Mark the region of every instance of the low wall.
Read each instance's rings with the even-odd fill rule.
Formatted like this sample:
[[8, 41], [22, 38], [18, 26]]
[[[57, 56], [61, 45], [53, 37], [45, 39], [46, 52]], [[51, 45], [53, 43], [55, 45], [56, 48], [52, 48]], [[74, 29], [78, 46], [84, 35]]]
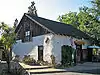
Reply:
[[31, 75], [25, 70], [24, 69], [18, 62], [13, 62], [13, 61], [9, 64], [11, 65], [10, 72], [14, 75]]

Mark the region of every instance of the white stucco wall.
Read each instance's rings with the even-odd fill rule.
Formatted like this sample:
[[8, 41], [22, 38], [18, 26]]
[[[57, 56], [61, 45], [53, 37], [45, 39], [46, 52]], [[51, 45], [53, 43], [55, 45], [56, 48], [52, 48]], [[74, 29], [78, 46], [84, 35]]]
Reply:
[[86, 43], [83, 45], [82, 44], [82, 49], [87, 49], [87, 46], [90, 45], [90, 41], [89, 41], [85, 39], [79, 39], [72, 37], [74, 38], [69, 37], [69, 36], [55, 35], [54, 36], [52, 39], [52, 43], [53, 47], [52, 45], [53, 49], [52, 47], [52, 53], [56, 58], [56, 63], [60, 64], [61, 60], [61, 48], [63, 45], [67, 45], [71, 46], [76, 49], [76, 45], [73, 43], [73, 46], [71, 45], [73, 40], [74, 43], [75, 40], [82, 40]]
[[[35, 59], [36, 60], [38, 60], [38, 46], [43, 45], [44, 37], [44, 35], [40, 35], [42, 36], [33, 37], [33, 41], [31, 42], [27, 42], [23, 43], [19, 41], [20, 42], [16, 41], [18, 42], [14, 45], [12, 51], [13, 49], [13, 54], [17, 55], [19, 55], [22, 59], [24, 55], [29, 55]], [[15, 55], [13, 55], [13, 56], [14, 56]]]
[[[21, 41], [17, 41], [17, 44], [14, 45], [13, 50], [14, 53], [12, 54], [20, 55], [21, 59], [24, 55], [29, 55], [35, 59], [36, 60], [38, 60], [38, 46], [39, 46], [43, 45], [44, 49], [43, 50], [43, 60], [45, 61], [49, 61], [47, 62], [51, 63], [51, 59], [50, 56], [53, 55], [56, 57], [56, 63], [59, 64], [60, 64], [61, 60], [61, 47], [64, 45], [68, 45], [74, 47], [72, 48], [76, 48], [75, 44], [73, 42], [73, 46], [71, 45], [72, 41], [78, 40], [76, 38], [72, 38], [68, 36], [59, 35], [47, 34], [45, 35], [44, 35], [33, 37], [33, 41], [31, 42], [22, 43]], [[83, 46], [82, 45], [82, 49], [84, 49], [88, 47], [86, 46], [90, 43], [86, 40], [83, 40], [87, 43]], [[47, 38], [49, 38], [49, 42], [47, 44], [46, 42]]]
[[[51, 57], [50, 57], [52, 54], [53, 42], [52, 43], [53, 40], [52, 39], [54, 35], [52, 34], [47, 34], [46, 36], [45, 34], [44, 43], [44, 57], [43, 55], [44, 61], [49, 61], [47, 62], [51, 63]], [[46, 39], [49, 38], [49, 42], [47, 43], [46, 44]]]
[[[28, 54], [32, 51], [36, 52], [35, 51], [36, 47], [34, 46], [32, 42], [27, 42], [29, 43], [17, 43], [15, 48], [13, 50], [14, 54], [17, 55], [19, 55], [22, 59], [24, 56], [25, 55], [30, 55]], [[36, 57], [36, 55], [34, 55], [35, 57]], [[34, 60], [35, 59], [37, 58], [34, 58]], [[35, 54], [37, 53], [33, 53]], [[31, 53], [31, 55], [32, 55], [32, 54]]]
[[[71, 46], [71, 42], [70, 37], [67, 36], [55, 35], [53, 39], [52, 38], [53, 43], [53, 47], [52, 52], [53, 54], [56, 58], [56, 63], [59, 64], [61, 63], [61, 48], [63, 45], [67, 45]], [[74, 49], [75, 47], [75, 43], [73, 47]], [[73, 38], [73, 40], [74, 40], [74, 39]]]
[[44, 45], [42, 46], [44, 47], [43, 54], [43, 60], [50, 62], [51, 59], [50, 58], [52, 47], [52, 43], [50, 40], [49, 44], [46, 44], [45, 42], [47, 37], [51, 40], [52, 39], [52, 35], [50, 34], [45, 34], [47, 35], [43, 35], [34, 37], [33, 38], [32, 42], [28, 42], [22, 43], [21, 40], [17, 41], [18, 42], [14, 45], [12, 50], [13, 50], [12, 54], [13, 52], [13, 56], [18, 55], [19, 55], [22, 59], [24, 55], [29, 55], [35, 59], [36, 60], [38, 60], [38, 46]]
[[91, 45], [91, 42], [88, 40], [84, 39], [83, 40], [85, 43], [86, 44], [82, 45], [82, 49], [87, 49], [87, 46]]

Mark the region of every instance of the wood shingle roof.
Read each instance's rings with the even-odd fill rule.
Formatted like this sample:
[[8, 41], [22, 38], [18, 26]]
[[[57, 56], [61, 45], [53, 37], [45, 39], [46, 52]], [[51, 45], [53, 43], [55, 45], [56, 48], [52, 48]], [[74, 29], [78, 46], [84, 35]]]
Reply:
[[71, 25], [62, 23], [60, 22], [58, 22], [47, 19], [33, 15], [27, 14], [25, 13], [24, 17], [25, 16], [26, 16], [32, 20], [33, 21], [35, 21], [44, 26], [56, 34], [64, 34], [70, 36], [81, 38], [89, 38], [89, 36], [83, 32], [77, 29]]

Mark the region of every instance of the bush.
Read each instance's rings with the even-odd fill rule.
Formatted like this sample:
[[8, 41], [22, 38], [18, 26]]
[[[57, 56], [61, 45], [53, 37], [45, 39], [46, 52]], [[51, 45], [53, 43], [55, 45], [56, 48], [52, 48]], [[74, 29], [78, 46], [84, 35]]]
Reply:
[[28, 56], [26, 55], [25, 55], [22, 61], [23, 62], [26, 64], [31, 65], [37, 64], [36, 63], [35, 59], [31, 58], [29, 54]]
[[38, 64], [42, 66], [51, 66], [50, 62], [49, 64], [48, 61], [39, 61], [38, 59], [37, 64]]
[[14, 60], [12, 61], [19, 62], [20, 60], [20, 56], [18, 55], [16, 55]]
[[62, 65], [67, 66], [71, 66], [73, 62], [72, 55], [73, 53], [75, 56], [74, 52], [75, 54], [75, 49], [74, 49], [70, 46], [63, 46], [62, 49], [62, 62], [61, 60]]

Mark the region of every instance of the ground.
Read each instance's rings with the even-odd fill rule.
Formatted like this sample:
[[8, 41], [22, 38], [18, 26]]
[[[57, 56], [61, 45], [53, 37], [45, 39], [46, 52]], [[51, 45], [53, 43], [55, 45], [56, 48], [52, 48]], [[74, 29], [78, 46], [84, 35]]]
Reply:
[[[32, 75], [95, 75], [95, 74], [87, 74], [87, 73], [75, 73], [75, 72], [65, 72], [65, 73], [47, 73], [47, 74], [32, 74]], [[97, 74], [96, 75], [97, 75]]]
[[69, 72], [57, 73], [52, 73], [40, 74], [31, 74], [34, 75], [100, 75], [100, 69], [94, 69], [92, 70], [83, 70], [75, 72]]
[[69, 72], [57, 73], [52, 73], [40, 74], [31, 74], [34, 75], [100, 75], [100, 69], [92, 69], [94, 70], [89, 70], [83, 71], [85, 70], [81, 71], [73, 72]]
[[[58, 73], [59, 72], [55, 73], [43, 73], [37, 74], [39, 73], [35, 74], [30, 74], [33, 75], [98, 75], [96, 74], [100, 75], [100, 63], [99, 63], [85, 62], [87, 63], [79, 64], [76, 66], [69, 68], [64, 69], [66, 70], [66, 72], [62, 72]], [[1, 73], [1, 70], [7, 67], [5, 63], [1, 63], [3, 64], [0, 63], [0, 71]]]
[[[28, 70], [31, 74], [32, 75], [95, 75], [99, 74], [100, 75], [100, 63], [94, 62], [86, 62], [82, 64], [77, 64], [77, 66], [72, 67], [64, 69], [65, 71], [66, 72], [61, 72], [57, 71], [56, 73], [50, 73], [51, 70], [54, 70], [49, 68], [44, 69], [40, 70], [42, 69], [38, 69], [30, 70], [32, 69]], [[46, 72], [47, 69], [47, 73], [43, 73]], [[30, 68], [31, 68], [31, 67], [30, 66]]]
[[100, 63], [98, 62], [85, 62], [87, 63], [79, 64], [76, 66], [69, 68], [66, 69], [67, 71], [72, 72], [84, 73], [95, 74], [100, 74]]
[[78, 65], [70, 68], [66, 68], [66, 71], [68, 72], [60, 73], [54, 73], [40, 74], [34, 74], [37, 75], [98, 75], [96, 74], [100, 75], [100, 63], [94, 62], [88, 62], [81, 64], [76, 64]]
[[5, 63], [0, 63], [0, 75], [2, 74], [3, 70], [3, 69], [7, 68], [7, 64]]

